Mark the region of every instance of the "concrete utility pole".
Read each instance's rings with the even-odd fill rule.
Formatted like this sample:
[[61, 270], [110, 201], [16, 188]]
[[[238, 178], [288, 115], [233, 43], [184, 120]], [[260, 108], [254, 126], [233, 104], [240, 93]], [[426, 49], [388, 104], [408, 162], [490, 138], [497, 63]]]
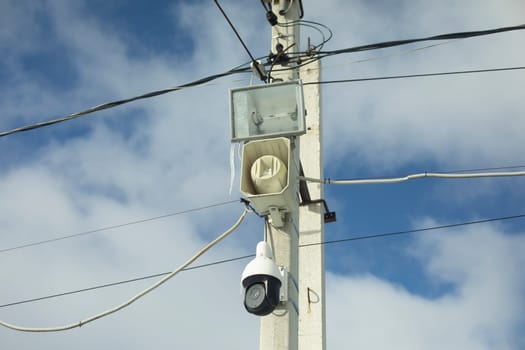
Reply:
[[[324, 245], [307, 245], [324, 242], [324, 219], [322, 202], [299, 207], [299, 216], [300, 220], [299, 225], [300, 229], [299, 246], [304, 246], [299, 249], [299, 336], [299, 350], [322, 350], [326, 349], [325, 302], [325, 276]], [[307, 112], [306, 119], [307, 134], [301, 136], [300, 160], [306, 176], [323, 179], [322, 162], [321, 123], [320, 106], [320, 85], [307, 85], [303, 87], [304, 94], [305, 108]], [[301, 67], [300, 76], [303, 83], [320, 81], [320, 60]], [[323, 184], [309, 184], [308, 187], [310, 196], [313, 201], [324, 198]]]
[[[326, 346], [325, 303], [325, 284], [324, 245], [307, 245], [324, 242], [324, 219], [322, 203], [315, 203], [299, 207], [299, 246], [303, 246], [299, 250], [299, 350], [324, 350]], [[307, 112], [306, 119], [306, 135], [301, 136], [301, 162], [305, 175], [319, 179], [323, 179], [320, 107], [321, 97], [320, 85], [305, 85], [304, 90], [304, 99]], [[321, 68], [320, 60], [301, 67], [300, 75], [303, 83], [319, 81]], [[324, 198], [323, 186], [319, 184], [308, 184], [309, 195], [313, 201]]]
[[[306, 350], [310, 349], [325, 350], [325, 314], [324, 247], [320, 244], [299, 249], [299, 245], [323, 242], [324, 236], [323, 206], [320, 202], [296, 208], [288, 215], [286, 225], [280, 229], [270, 226], [266, 230], [268, 241], [272, 245], [275, 261], [278, 265], [287, 267], [290, 274], [290, 280], [288, 284], [288, 301], [283, 308], [278, 308], [270, 315], [261, 318], [260, 350]], [[304, 87], [307, 134], [295, 139], [294, 159], [300, 159], [305, 175], [322, 179], [321, 160], [322, 153], [320, 135], [320, 85], [308, 85]], [[276, 55], [278, 60], [286, 60], [286, 56], [300, 51], [300, 34], [298, 25], [272, 26], [272, 52]], [[318, 61], [301, 68], [300, 77], [297, 70], [274, 71], [283, 68], [291, 68], [293, 64], [285, 65], [276, 64], [271, 74], [274, 79], [286, 81], [301, 78], [303, 82], [318, 81], [320, 77], [320, 65]], [[278, 23], [285, 24], [298, 20], [301, 10], [298, 0], [268, 0], [272, 5], [273, 12], [277, 15]], [[310, 184], [308, 188], [312, 200], [323, 199], [322, 184]]]
[[[298, 321], [299, 317], [298, 274], [299, 208], [295, 207], [287, 216], [287, 221], [284, 227], [278, 229], [272, 226], [266, 227], [267, 239], [273, 250], [275, 261], [279, 266], [286, 266], [289, 272], [288, 291], [288, 300], [283, 307], [279, 307], [271, 314], [261, 318], [260, 344], [260, 350], [298, 350]], [[286, 60], [286, 55], [299, 51], [299, 26], [294, 25], [286, 26], [280, 26], [274, 25], [272, 29], [271, 51], [278, 56], [276, 60]], [[271, 0], [273, 12], [277, 15], [278, 22], [285, 24], [299, 19], [299, 9], [298, 1], [276, 0]], [[291, 67], [275, 64], [271, 74], [274, 80], [282, 79], [284, 81], [298, 79], [297, 70], [290, 70], [278, 72], [277, 69]], [[294, 137], [296, 147], [292, 147], [293, 159], [299, 159], [299, 137]]]

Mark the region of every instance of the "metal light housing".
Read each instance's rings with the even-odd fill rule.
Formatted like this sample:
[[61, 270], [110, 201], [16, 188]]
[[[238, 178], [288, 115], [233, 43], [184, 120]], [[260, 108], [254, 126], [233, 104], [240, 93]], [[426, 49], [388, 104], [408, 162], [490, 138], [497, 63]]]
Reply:
[[281, 136], [290, 136], [306, 134], [305, 121], [305, 114], [302, 84], [300, 80], [231, 89], [230, 94], [231, 141], [235, 142]]

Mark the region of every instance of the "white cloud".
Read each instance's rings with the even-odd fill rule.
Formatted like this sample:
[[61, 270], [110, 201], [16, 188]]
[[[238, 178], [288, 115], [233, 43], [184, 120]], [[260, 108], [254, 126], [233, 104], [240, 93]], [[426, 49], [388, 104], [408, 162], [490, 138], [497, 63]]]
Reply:
[[525, 280], [521, 272], [524, 259], [521, 253], [525, 244], [523, 237], [500, 233], [497, 227], [473, 225], [471, 229], [460, 229], [421, 235], [413, 247], [413, 254], [419, 256], [427, 275], [435, 284], [452, 283], [453, 289], [436, 298], [429, 298], [411, 293], [401, 285], [385, 281], [370, 275], [347, 277], [328, 274], [328, 330], [328, 341], [331, 348], [352, 348], [383, 349], [387, 347], [410, 349], [520, 349], [524, 342], [523, 334], [519, 331], [524, 321], [525, 304], [522, 297], [525, 290]]
[[[522, 73], [510, 72], [462, 76], [368, 82], [329, 86], [324, 91], [325, 101], [324, 105], [326, 148], [330, 150], [329, 159], [340, 159], [349, 148], [358, 156], [356, 160], [371, 165], [380, 172], [412, 163], [417, 159], [430, 160], [449, 166], [479, 163], [518, 162], [523, 141], [518, 131], [524, 128], [522, 117], [524, 107], [520, 99]], [[478, 1], [458, 2], [436, 4], [399, 2], [397, 11], [386, 9], [384, 4], [340, 2], [331, 7], [340, 9], [335, 16], [332, 12], [324, 18], [322, 9], [315, 12], [322, 22], [331, 24], [336, 34], [332, 45], [338, 48], [392, 39], [407, 38], [451, 32], [520, 24], [519, 11], [524, 5], [518, 1], [510, 1], [503, 7], [499, 1], [489, 1], [480, 6]], [[325, 68], [324, 79], [352, 78], [515, 66], [521, 66], [519, 58], [524, 54], [523, 47], [517, 44], [524, 34], [517, 32], [463, 40], [423, 50], [407, 53], [408, 49], [436, 43], [422, 43], [414, 46], [349, 55], [339, 60], [345, 62], [353, 61], [363, 58], [378, 57], [382, 59], [342, 66], [330, 67], [336, 59], [322, 61]]]
[[[229, 179], [229, 142], [227, 88], [248, 76], [237, 76], [211, 85], [125, 106], [78, 121], [25, 135], [29, 148], [34, 134], [50, 137], [31, 159], [18, 159], [0, 174], [0, 236], [1, 248], [140, 219], [228, 199]], [[52, 1], [41, 7], [21, 1], [0, 3], [0, 48], [10, 47], [3, 66], [13, 81], [0, 98], [2, 129], [78, 110], [86, 106], [190, 81], [249, 60], [212, 1], [174, 4], [173, 19], [191, 37], [194, 51], [187, 55], [134, 56], [122, 33], [112, 32], [92, 14], [81, 13], [79, 3]], [[515, 349], [525, 342], [514, 332], [523, 322], [519, 290], [523, 293], [523, 279], [519, 275], [521, 238], [510, 237], [488, 230], [478, 235], [469, 232], [419, 241], [418, 247], [428, 253], [421, 261], [435, 279], [456, 284], [456, 292], [431, 300], [373, 276], [350, 277], [331, 274], [328, 280], [328, 342], [331, 348], [384, 348], [399, 344], [404, 348]], [[342, 85], [324, 90], [325, 137], [329, 163], [353, 155], [373, 172], [398, 167], [415, 160], [432, 159], [448, 167], [475, 162], [516, 161], [522, 148], [521, 76], [517, 73], [511, 79], [507, 75], [469, 78], [452, 86], [450, 80], [402, 81], [364, 85]], [[159, 290], [120, 313], [71, 332], [47, 335], [21, 334], [0, 328], [0, 347], [7, 349], [51, 349], [109, 347], [141, 349], [147, 346], [166, 347], [245, 349], [257, 343], [257, 319], [243, 310], [239, 292], [239, 278], [243, 262], [183, 273]], [[231, 223], [242, 208], [235, 205], [53, 244], [2, 254], [0, 301], [7, 302], [171, 270]], [[506, 7], [494, 2], [478, 2], [414, 5], [377, 11], [376, 4], [332, 0], [328, 3], [305, 3], [307, 16], [332, 27], [336, 35], [330, 49], [389, 39], [514, 24], [519, 20], [521, 2], [509, 1]], [[523, 52], [514, 35], [509, 39], [457, 43], [369, 63], [329, 67], [355, 59], [351, 56], [325, 61], [325, 79], [491, 65], [517, 64]], [[23, 325], [48, 326], [72, 322], [122, 302], [152, 281], [0, 309], [0, 318]], [[16, 63], [23, 53], [38, 53], [44, 45], [40, 32], [50, 33], [50, 43], [62, 47], [59, 55], [71, 64], [73, 83], [66, 88], [48, 86]], [[268, 52], [269, 33], [260, 4], [242, 6], [225, 0], [225, 8], [255, 55]], [[207, 262], [251, 253], [256, 239], [262, 236], [261, 221], [251, 218], [238, 232], [206, 257]], [[69, 137], [57, 137], [49, 130], [65, 131], [84, 124], [87, 132]], [[32, 20], [37, 13], [53, 24], [50, 32]], [[17, 148], [0, 150], [17, 155]]]

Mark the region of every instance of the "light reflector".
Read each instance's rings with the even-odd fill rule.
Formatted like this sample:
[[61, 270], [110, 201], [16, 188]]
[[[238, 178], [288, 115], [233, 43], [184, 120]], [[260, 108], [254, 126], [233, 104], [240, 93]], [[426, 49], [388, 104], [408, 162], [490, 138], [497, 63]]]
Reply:
[[299, 135], [306, 133], [302, 83], [298, 80], [286, 82], [231, 89], [230, 94], [230, 106], [232, 137], [232, 142], [275, 137]]

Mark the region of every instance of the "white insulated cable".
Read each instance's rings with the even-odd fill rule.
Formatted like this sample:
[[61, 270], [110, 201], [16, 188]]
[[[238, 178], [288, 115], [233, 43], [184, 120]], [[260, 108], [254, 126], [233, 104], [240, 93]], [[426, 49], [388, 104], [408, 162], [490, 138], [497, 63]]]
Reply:
[[42, 328], [22, 327], [10, 324], [0, 320], [0, 325], [16, 331], [31, 332], [55, 332], [68, 330], [85, 325], [86, 324], [114, 313], [128, 306], [163, 284], [173, 277], [192, 263], [219, 242], [235, 231], [244, 219], [249, 210], [246, 207], [238, 220], [226, 231], [209, 243], [193, 256], [184, 263], [178, 268], [154, 284], [123, 303], [115, 307], [78, 322], [62, 326], [56, 327]]
[[410, 180], [422, 178], [447, 178], [451, 179], [466, 178], [500, 177], [521, 176], [525, 176], [525, 171], [521, 171], [517, 172], [498, 172], [476, 173], [435, 173], [429, 172], [413, 174], [402, 177], [371, 179], [356, 179], [342, 180], [320, 179], [305, 177], [299, 177], [300, 180], [325, 184], [346, 185], [371, 184], [384, 184], [404, 182]]

